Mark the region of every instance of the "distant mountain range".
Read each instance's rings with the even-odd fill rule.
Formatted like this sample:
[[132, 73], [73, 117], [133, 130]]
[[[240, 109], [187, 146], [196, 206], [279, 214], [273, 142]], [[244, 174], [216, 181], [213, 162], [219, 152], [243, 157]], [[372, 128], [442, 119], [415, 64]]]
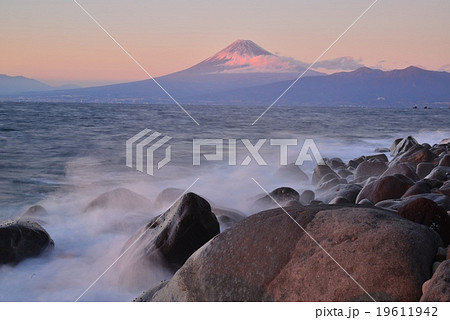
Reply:
[[73, 89], [78, 87], [73, 85], [54, 87], [41, 82], [37, 80], [28, 78], [21, 76], [11, 76], [3, 74], [0, 74], [0, 95], [12, 95], [19, 94], [27, 92], [38, 92], [55, 90], [68, 89]]
[[[155, 79], [181, 104], [263, 105], [269, 105], [300, 75], [305, 71], [309, 64], [270, 53], [250, 40], [237, 40], [229, 46], [201, 62], [187, 69]], [[341, 105], [394, 106], [412, 105], [425, 103], [429, 104], [450, 103], [450, 73], [424, 70], [416, 67], [410, 67], [402, 70], [384, 71], [363, 67], [354, 71], [336, 73], [329, 76], [310, 69], [278, 102], [279, 105], [320, 105], [337, 106]], [[174, 103], [152, 79], [113, 85], [67, 90], [57, 90], [34, 80], [22, 78], [28, 80], [28, 88], [24, 85], [15, 91], [0, 90], [3, 99], [41, 101], [140, 103]]]

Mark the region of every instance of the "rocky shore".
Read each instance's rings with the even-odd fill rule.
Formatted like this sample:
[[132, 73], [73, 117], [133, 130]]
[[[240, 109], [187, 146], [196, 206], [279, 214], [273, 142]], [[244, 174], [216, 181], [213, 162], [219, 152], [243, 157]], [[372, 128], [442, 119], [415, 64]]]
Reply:
[[[338, 158], [326, 159], [310, 173], [295, 165], [284, 166], [274, 175], [274, 179], [290, 178], [298, 181], [299, 189], [283, 186], [252, 199], [248, 212], [214, 206], [213, 202], [199, 195], [174, 188], [165, 189], [152, 201], [130, 190], [122, 188], [112, 190], [93, 199], [84, 209], [85, 215], [97, 208], [143, 209], [151, 207], [162, 213], [144, 224], [122, 247], [123, 258], [118, 262], [119, 270], [134, 268], [151, 270], [152, 266], [162, 267], [174, 275], [140, 295], [134, 301], [446, 301], [450, 301], [450, 138], [434, 145], [420, 144], [412, 137], [395, 140], [390, 148], [380, 148], [372, 155], [367, 155], [345, 162]], [[21, 260], [42, 254], [54, 245], [53, 240], [39, 224], [45, 217], [45, 209], [34, 205], [17, 220], [0, 224], [0, 264], [18, 264]], [[147, 275], [124, 272], [118, 275], [124, 285], [138, 283]], [[177, 199], [167, 212], [161, 212]], [[300, 188], [307, 184], [311, 185], [310, 189]]]

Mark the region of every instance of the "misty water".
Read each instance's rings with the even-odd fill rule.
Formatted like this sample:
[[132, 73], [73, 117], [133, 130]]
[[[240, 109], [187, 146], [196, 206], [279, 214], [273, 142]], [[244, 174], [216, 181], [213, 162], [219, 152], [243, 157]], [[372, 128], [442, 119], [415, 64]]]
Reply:
[[[310, 188], [308, 184], [274, 179], [273, 174], [279, 168], [280, 147], [270, 146], [269, 140], [279, 138], [297, 138], [300, 145], [289, 147], [289, 162], [295, 161], [305, 139], [313, 139], [323, 157], [339, 157], [346, 161], [362, 155], [374, 154], [375, 148], [389, 147], [394, 139], [411, 135], [421, 143], [436, 143], [450, 136], [450, 111], [448, 107], [431, 109], [343, 107], [273, 107], [256, 124], [251, 125], [267, 107], [185, 106], [186, 110], [199, 122], [199, 127], [176, 105], [159, 105], [20, 103], [4, 103], [0, 104], [0, 220], [15, 219], [30, 206], [36, 204], [42, 205], [49, 213], [38, 220], [55, 241], [55, 247], [42, 256], [25, 260], [15, 266], [0, 265], [0, 301], [74, 301], [119, 256], [125, 242], [144, 224], [164, 210], [151, 208], [137, 212], [122, 212], [118, 210], [98, 210], [84, 212], [86, 205], [102, 193], [120, 187], [125, 187], [154, 201], [159, 192], [168, 187], [186, 189], [199, 177], [190, 190], [206, 198], [216, 207], [231, 208], [249, 216], [251, 199], [263, 192], [252, 177], [269, 191], [281, 186], [290, 186], [298, 190]], [[162, 280], [170, 278], [171, 273], [164, 269], [138, 270], [127, 264], [125, 255], [119, 266], [114, 266], [82, 297], [82, 301], [129, 301]], [[172, 161], [151, 176], [125, 166], [125, 141], [146, 128], [171, 137]], [[200, 166], [192, 166], [192, 142], [193, 138], [237, 139], [237, 166], [230, 166], [227, 161], [207, 161], [202, 157]], [[268, 139], [260, 151], [268, 166], [258, 166], [253, 159], [248, 166], [239, 165], [248, 154], [239, 139], [250, 139], [254, 144], [259, 139]], [[144, 273], [146, 280], [131, 284], [122, 279], [132, 279], [135, 273]], [[310, 176], [315, 162], [306, 162], [302, 169]], [[201, 151], [213, 153], [212, 146]]]

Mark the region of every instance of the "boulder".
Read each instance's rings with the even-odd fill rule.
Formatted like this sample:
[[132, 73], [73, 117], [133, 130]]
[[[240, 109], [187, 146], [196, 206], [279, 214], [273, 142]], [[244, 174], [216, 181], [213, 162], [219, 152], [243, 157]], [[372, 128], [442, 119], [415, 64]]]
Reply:
[[347, 169], [339, 169], [337, 172], [337, 173], [340, 177], [345, 179], [346, 178], [354, 174], [349, 170]]
[[284, 206], [290, 201], [294, 200], [295, 201], [299, 201], [300, 197], [299, 193], [295, 190], [291, 188], [287, 187], [281, 187], [274, 190], [267, 195], [264, 196], [255, 201], [252, 207], [252, 211], [259, 211], [263, 209], [271, 208], [275, 208], [279, 205]]
[[438, 166], [443, 166], [450, 167], [450, 154], [446, 154], [439, 162]]
[[329, 166], [325, 164], [326, 165], [317, 165], [314, 169], [312, 177], [312, 182], [314, 185], [318, 184], [318, 183], [325, 175], [329, 174], [333, 174], [337, 175]]
[[419, 144], [418, 143], [413, 137], [409, 136], [405, 138], [400, 140], [400, 139], [395, 140], [391, 147], [390, 146], [391, 156], [395, 156], [402, 153], [406, 152], [414, 146]]
[[[431, 277], [431, 265], [441, 241], [435, 232], [424, 226], [412, 222], [385, 211], [374, 208], [327, 206], [287, 209], [291, 217], [280, 209], [271, 210], [252, 215], [214, 238], [193, 254], [166, 285], [150, 295], [141, 295], [154, 301], [373, 301], [416, 301], [420, 300], [422, 283]], [[360, 287], [345, 273], [347, 272], [358, 282]]]
[[434, 274], [432, 278], [428, 281], [426, 286], [424, 285], [425, 289], [423, 295], [420, 300], [422, 302], [450, 302], [450, 260], [446, 260], [441, 263]]
[[191, 254], [212, 238], [219, 233], [219, 224], [217, 218], [212, 212], [209, 203], [204, 199], [193, 193], [188, 193], [181, 197], [168, 211], [153, 219], [147, 224], [138, 230], [125, 244], [122, 251], [126, 250], [134, 243], [135, 243], [122, 261], [130, 268], [143, 265], [162, 264], [172, 270], [178, 269], [187, 259]]
[[318, 193], [322, 193], [327, 191], [336, 186], [342, 184], [346, 184], [347, 182], [347, 180], [342, 178], [335, 177], [330, 179], [324, 180], [329, 175], [327, 175], [319, 182], [316, 188], [316, 192]]
[[416, 170], [417, 176], [421, 179], [425, 178], [433, 169], [435, 166], [433, 163], [429, 162], [422, 162], [417, 165]]
[[397, 155], [391, 163], [391, 166], [397, 163], [406, 162], [411, 164], [415, 166], [416, 168], [419, 163], [426, 162], [432, 162], [436, 157], [430, 150], [426, 148], [421, 145], [417, 144], [409, 149], [407, 152]]
[[431, 192], [431, 188], [429, 184], [426, 181], [422, 180], [418, 182], [417, 182], [411, 187], [403, 194], [402, 198], [406, 198], [413, 195], [424, 194], [429, 193]]
[[167, 210], [177, 199], [181, 197], [184, 192], [184, 190], [183, 189], [175, 188], [167, 188], [163, 190], [157, 195], [157, 196], [154, 202], [154, 208], [158, 210]]
[[294, 163], [292, 163], [281, 167], [276, 171], [275, 175], [275, 179], [280, 179], [297, 182], [306, 181], [310, 180], [309, 179], [306, 173], [301, 170], [299, 166]]
[[354, 177], [355, 182], [361, 182], [371, 177], [377, 177], [384, 173], [387, 169], [388, 167], [386, 163], [382, 161], [373, 160], [371, 161], [367, 161], [367, 160], [358, 165], [355, 172]]
[[377, 203], [384, 200], [391, 199], [399, 199], [414, 183], [411, 179], [399, 174], [394, 174], [396, 175], [383, 177], [376, 180], [366, 185], [361, 191], [358, 196], [356, 200], [357, 204], [361, 200], [365, 198], [369, 200], [373, 203]]
[[40, 205], [34, 205], [30, 207], [24, 212], [19, 215], [19, 220], [22, 220], [36, 222], [41, 225], [44, 225], [46, 222], [46, 218], [48, 215], [48, 213], [46, 209]]
[[360, 163], [364, 162], [366, 157], [362, 156], [360, 157], [359, 157], [349, 161], [347, 164], [347, 168], [352, 169], [356, 169]]
[[20, 220], [21, 221], [9, 221], [0, 223], [0, 264], [16, 264], [27, 258], [36, 257], [43, 253], [48, 248], [54, 246], [54, 242], [44, 228], [37, 223]]
[[345, 168], [345, 165], [341, 158], [333, 158], [331, 159], [324, 159], [325, 163], [332, 169], [334, 170], [342, 168]]
[[218, 208], [213, 208], [212, 211], [216, 216], [218, 220], [220, 226], [220, 230], [222, 231], [232, 226], [246, 217], [243, 213], [230, 209]]
[[343, 198], [347, 200], [346, 204], [347, 203], [355, 203], [357, 197], [362, 188], [360, 185], [356, 184], [340, 184], [332, 188], [327, 192], [323, 194], [321, 194], [318, 198], [324, 202], [325, 203], [330, 203], [331, 200], [335, 198]]
[[424, 194], [413, 195], [405, 198], [399, 199], [394, 199], [384, 200], [377, 203], [376, 202], [376, 206], [382, 208], [390, 210], [397, 211], [403, 206], [417, 199], [421, 198], [425, 198], [433, 201], [441, 207], [450, 212], [450, 197], [441, 194], [435, 193], [428, 193]]
[[450, 180], [450, 167], [446, 167], [438, 166], [439, 167], [435, 167], [425, 178], [426, 179], [433, 179], [437, 180], [444, 181]]
[[382, 153], [386, 153], [391, 151], [390, 150], [389, 148], [382, 148], [378, 147], [380, 148], [375, 148], [374, 152]]
[[447, 181], [439, 188], [439, 192], [446, 196], [450, 197], [450, 180], [448, 181]]
[[152, 204], [150, 200], [132, 191], [125, 188], [118, 188], [113, 190], [106, 192], [102, 194], [93, 200], [88, 204], [84, 210], [84, 212], [87, 212], [100, 209], [102, 210], [127, 211], [131, 211], [141, 209], [147, 210], [152, 208]]
[[418, 181], [419, 179], [418, 175], [416, 173], [416, 169], [411, 164], [407, 163], [397, 163], [394, 165], [389, 167], [381, 176], [382, 177], [388, 176], [396, 174], [401, 174], [409, 178], [414, 181]]
[[370, 161], [374, 160], [377, 161], [386, 162], [390, 162], [385, 154], [376, 154], [374, 155], [365, 156], [365, 160]]
[[437, 205], [434, 201], [424, 198], [418, 198], [408, 203], [398, 210], [398, 215], [411, 221], [425, 225], [438, 233], [441, 237], [445, 246], [450, 245], [450, 218], [445, 209]]
[[309, 205], [311, 201], [313, 201], [315, 198], [315, 194], [313, 191], [309, 190], [306, 190], [302, 192], [299, 199], [300, 203], [304, 205]]

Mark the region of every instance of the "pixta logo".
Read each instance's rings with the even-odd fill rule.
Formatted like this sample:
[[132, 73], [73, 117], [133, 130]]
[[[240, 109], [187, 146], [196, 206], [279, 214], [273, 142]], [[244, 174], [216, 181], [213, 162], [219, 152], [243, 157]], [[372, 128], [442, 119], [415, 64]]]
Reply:
[[[298, 146], [300, 142], [296, 139], [259, 139], [255, 144], [248, 139], [192, 139], [192, 166], [200, 166], [202, 161], [227, 161], [229, 166], [248, 166], [253, 160], [257, 165], [264, 166], [268, 164], [260, 153], [261, 148], [265, 145], [273, 148], [273, 152], [279, 152], [279, 165], [288, 165], [288, 150], [289, 146]], [[139, 171], [144, 172], [150, 175], [154, 175], [154, 166], [160, 169], [171, 161], [171, 145], [167, 146], [165, 150], [165, 155], [163, 159], [156, 163], [154, 159], [155, 151], [172, 139], [170, 136], [165, 136], [158, 132], [153, 132], [147, 128], [126, 141], [126, 165]], [[305, 139], [295, 162], [296, 165], [301, 166], [306, 161], [313, 161], [313, 156], [316, 163], [320, 165], [325, 163], [313, 139]], [[202, 147], [214, 148], [214, 152], [206, 153], [202, 151]], [[237, 153], [244, 153], [243, 161], [238, 161]]]
[[[159, 148], [173, 138], [169, 136], [164, 136], [158, 132], [153, 132], [149, 129], [145, 129], [126, 141], [126, 165], [131, 168], [135, 167], [138, 171], [147, 173], [149, 175], [154, 175], [154, 152]], [[170, 145], [165, 148], [165, 157], [157, 163], [157, 168], [160, 169], [171, 161], [171, 147]]]

